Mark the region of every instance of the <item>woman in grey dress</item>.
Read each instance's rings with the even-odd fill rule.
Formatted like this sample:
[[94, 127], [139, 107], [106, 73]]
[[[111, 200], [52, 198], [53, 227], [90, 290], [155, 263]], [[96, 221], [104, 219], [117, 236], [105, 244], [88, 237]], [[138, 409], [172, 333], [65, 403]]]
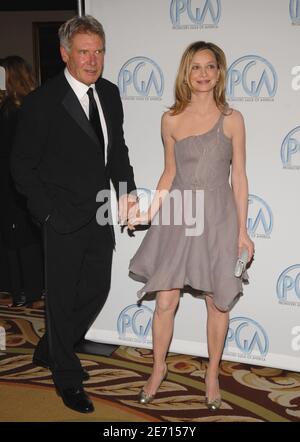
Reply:
[[[242, 280], [248, 280], [245, 271], [240, 279], [234, 276], [235, 263], [242, 250], [247, 249], [249, 262], [254, 254], [254, 245], [248, 236], [246, 227], [248, 200], [248, 186], [245, 167], [245, 132], [243, 118], [240, 112], [230, 109], [225, 100], [226, 59], [223, 51], [217, 45], [200, 41], [192, 44], [183, 53], [176, 81], [175, 104], [162, 116], [162, 136], [165, 148], [165, 166], [152, 202], [147, 212], [129, 217], [128, 228], [133, 230], [137, 224], [152, 223], [136, 255], [131, 260], [129, 269], [131, 277], [146, 284], [138, 293], [140, 299], [147, 293], [156, 293], [156, 306], [153, 319], [153, 372], [140, 393], [139, 400], [143, 405], [151, 402], [167, 373], [166, 356], [173, 332], [174, 317], [181, 292], [197, 292], [205, 296], [207, 311], [207, 336], [209, 360], [205, 378], [206, 388], [206, 404], [210, 410], [217, 410], [221, 405], [218, 377], [218, 370], [228, 326], [230, 309], [242, 293]], [[200, 206], [203, 201], [203, 210], [197, 217], [203, 219], [203, 231], [194, 235], [188, 234], [187, 215], [180, 224], [175, 219], [181, 209], [184, 216], [192, 204]], [[183, 206], [170, 203], [170, 196], [176, 192], [183, 196], [186, 191], [190, 192], [191, 198], [182, 198]], [[167, 206], [170, 217], [169, 225], [163, 222], [162, 212]], [[228, 181], [231, 166], [231, 187]]]

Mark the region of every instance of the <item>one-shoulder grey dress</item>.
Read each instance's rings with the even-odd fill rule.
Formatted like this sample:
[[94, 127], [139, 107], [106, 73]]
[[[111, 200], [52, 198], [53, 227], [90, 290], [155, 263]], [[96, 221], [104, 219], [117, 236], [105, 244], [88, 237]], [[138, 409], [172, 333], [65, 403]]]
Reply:
[[[224, 311], [229, 310], [242, 294], [242, 282], [249, 282], [246, 270], [240, 279], [233, 275], [238, 254], [238, 224], [236, 208], [232, 190], [229, 181], [229, 175], [232, 156], [232, 144], [230, 139], [226, 137], [223, 131], [224, 115], [221, 115], [213, 128], [204, 134], [190, 136], [175, 142], [176, 174], [169, 193], [180, 193], [184, 202], [184, 191], [189, 190], [193, 197], [185, 199], [190, 203], [180, 206], [166, 197], [160, 209], [153, 219], [152, 223], [135, 255], [130, 261], [129, 270], [130, 277], [145, 284], [138, 293], [140, 301], [146, 294], [164, 290], [179, 289], [183, 292], [211, 296], [216, 307]], [[191, 202], [195, 203], [200, 196], [204, 197], [203, 232], [199, 235], [186, 235], [191, 225], [186, 219], [184, 212]], [[170, 223], [163, 222], [162, 210], [168, 205]], [[199, 212], [194, 210], [193, 215]]]

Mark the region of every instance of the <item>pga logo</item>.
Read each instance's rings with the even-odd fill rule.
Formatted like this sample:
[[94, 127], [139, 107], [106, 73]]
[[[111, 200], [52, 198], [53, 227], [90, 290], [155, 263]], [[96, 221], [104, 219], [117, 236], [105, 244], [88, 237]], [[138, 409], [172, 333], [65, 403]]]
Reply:
[[284, 169], [300, 169], [300, 126], [293, 129], [287, 134], [282, 143], [281, 148], [281, 159]]
[[221, 14], [221, 0], [172, 0], [170, 6], [170, 15], [173, 28], [178, 29], [184, 28], [187, 29], [196, 27], [217, 27]]
[[267, 355], [269, 347], [269, 340], [267, 334], [262, 326], [256, 321], [250, 318], [244, 317], [237, 317], [230, 320], [229, 327], [226, 339], [225, 346], [226, 348], [230, 346], [230, 344], [234, 344], [237, 349], [246, 356], [252, 354], [258, 354], [264, 357]]
[[253, 194], [249, 194], [248, 199], [248, 214], [247, 227], [249, 234], [253, 237], [269, 238], [273, 228], [273, 215], [270, 206], [261, 198]]
[[288, 301], [288, 298], [292, 297], [293, 299], [297, 299], [297, 297], [300, 302], [300, 264], [295, 264], [290, 266], [283, 271], [278, 278], [276, 290], [279, 301]]
[[236, 99], [241, 100], [248, 98], [250, 102], [254, 99], [263, 99], [268, 100], [273, 99], [276, 93], [278, 83], [276, 71], [271, 63], [266, 59], [257, 55], [246, 55], [233, 62], [229, 68], [227, 74], [227, 85], [226, 89], [228, 100], [234, 100]]
[[118, 85], [122, 99], [161, 99], [164, 89], [164, 77], [161, 69], [155, 61], [147, 57], [141, 56], [130, 58], [124, 65], [123, 65], [119, 73], [118, 80]]
[[117, 322], [117, 328], [120, 339], [130, 340], [134, 340], [142, 343], [146, 342], [148, 337], [150, 338], [151, 334], [153, 311], [149, 307], [145, 306], [139, 306], [136, 304], [132, 304], [123, 309], [119, 315]]

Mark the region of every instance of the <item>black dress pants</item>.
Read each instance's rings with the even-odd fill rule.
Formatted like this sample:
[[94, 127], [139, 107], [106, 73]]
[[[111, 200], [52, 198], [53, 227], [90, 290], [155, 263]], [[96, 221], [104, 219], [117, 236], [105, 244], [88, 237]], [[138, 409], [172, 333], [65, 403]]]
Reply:
[[11, 281], [11, 292], [14, 303], [21, 299], [22, 293], [25, 297], [27, 302], [32, 302], [41, 298], [44, 286], [43, 275], [43, 262], [41, 245], [38, 243], [15, 249], [10, 249], [7, 251], [10, 277]]
[[56, 232], [48, 221], [44, 227], [45, 233], [46, 310], [46, 332], [40, 341], [35, 352], [35, 356], [49, 362], [56, 387], [62, 389], [81, 386], [82, 382], [82, 370], [80, 362], [74, 351], [74, 346], [82, 338], [101, 310], [105, 303], [110, 289], [112, 256], [114, 244], [109, 226], [99, 226], [94, 218], [88, 224], [74, 233], [62, 234]]

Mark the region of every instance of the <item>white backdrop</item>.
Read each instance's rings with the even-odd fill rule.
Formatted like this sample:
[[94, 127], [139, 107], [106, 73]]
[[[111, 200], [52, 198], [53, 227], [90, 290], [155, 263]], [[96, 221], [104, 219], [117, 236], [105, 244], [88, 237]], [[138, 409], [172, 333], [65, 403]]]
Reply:
[[[103, 24], [107, 38], [107, 49], [104, 76], [119, 85], [125, 113], [125, 135], [138, 188], [154, 189], [163, 167], [163, 148], [160, 135], [160, 121], [162, 113], [173, 103], [173, 86], [180, 58], [187, 45], [196, 40], [211, 41], [222, 47], [227, 56], [228, 68], [227, 98], [230, 104], [244, 114], [247, 132], [247, 170], [249, 181], [249, 201], [248, 230], [256, 245], [255, 261], [249, 271], [251, 285], [245, 286], [244, 295], [233, 309], [223, 359], [300, 371], [300, 266], [299, 245], [300, 103], [300, 0], [146, 0], [86, 0], [86, 13], [92, 14]], [[139, 231], [133, 239], [116, 227], [117, 248], [114, 258], [111, 291], [106, 305], [85, 337], [93, 341], [151, 348], [151, 324], [154, 302], [144, 301], [141, 306], [136, 305], [136, 293], [142, 286], [128, 278], [128, 263], [140, 244], [144, 233]], [[174, 337], [170, 351], [207, 357], [205, 326], [206, 314], [204, 301], [185, 294], [182, 298], [176, 318]]]

